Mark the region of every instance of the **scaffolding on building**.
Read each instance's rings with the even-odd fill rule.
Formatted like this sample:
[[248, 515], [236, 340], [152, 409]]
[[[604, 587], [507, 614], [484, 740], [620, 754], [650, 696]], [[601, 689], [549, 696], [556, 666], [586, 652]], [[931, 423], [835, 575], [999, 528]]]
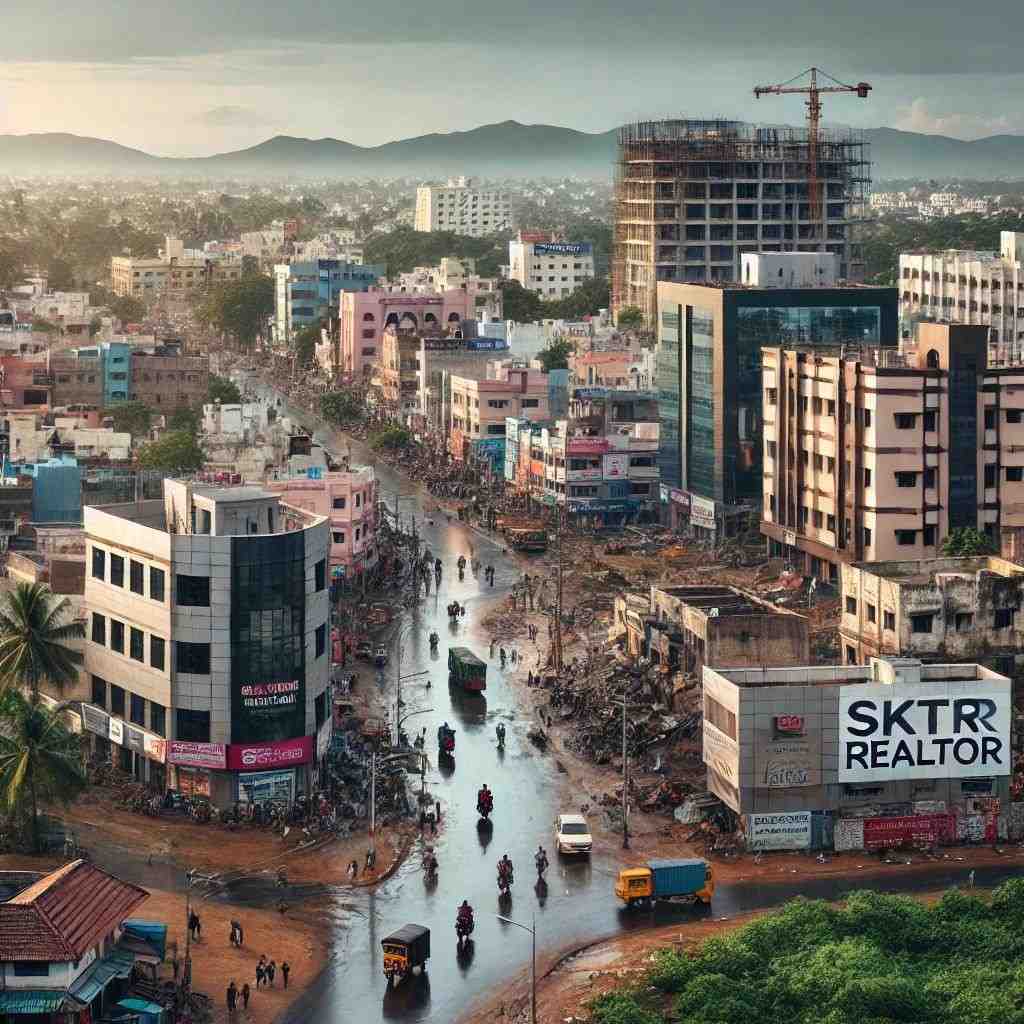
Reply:
[[[791, 217], [772, 218], [772, 222], [793, 224], [791, 251], [834, 251], [827, 229], [829, 200], [844, 203], [844, 217], [830, 221], [833, 226], [843, 225], [848, 281], [861, 280], [863, 263], [856, 237], [847, 234], [864, 220], [866, 186], [870, 183], [869, 145], [863, 133], [849, 129], [819, 129], [817, 148], [818, 177], [825, 187], [825, 201], [813, 209], [808, 196], [810, 145], [807, 128], [763, 127], [732, 120], [669, 119], [632, 122], [619, 128], [614, 188], [614, 226], [612, 268], [612, 301], [615, 312], [627, 306], [638, 306], [651, 326], [655, 323], [658, 280], [684, 281], [678, 273], [685, 261], [676, 256], [659, 272], [657, 244], [684, 246], [686, 240], [678, 225], [687, 221], [680, 214], [688, 182], [761, 181], [800, 186], [789, 199]], [[738, 251], [764, 251], [760, 237], [752, 245], [737, 244]], [[739, 267], [734, 258], [732, 272]]]

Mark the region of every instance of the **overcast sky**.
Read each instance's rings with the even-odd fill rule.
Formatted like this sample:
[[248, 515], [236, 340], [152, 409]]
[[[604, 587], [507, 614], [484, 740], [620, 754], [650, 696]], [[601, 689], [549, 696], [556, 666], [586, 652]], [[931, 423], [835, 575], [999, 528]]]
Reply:
[[876, 86], [868, 102], [845, 96], [825, 98], [825, 120], [868, 127], [889, 126], [970, 138], [1024, 130], [1021, 60], [1024, 26], [1020, 0], [995, 0], [973, 5], [957, 0], [777, 0], [726, 2], [719, 0], [378, 0], [354, 5], [350, 0], [89, 0], [7, 0], [3, 21], [5, 61], [0, 68], [0, 132], [65, 131], [105, 138], [163, 155], [200, 155], [248, 146], [275, 134], [341, 138], [364, 146], [435, 131], [460, 130], [507, 119], [603, 131], [631, 118], [668, 115], [733, 117], [759, 121], [796, 123], [804, 114], [798, 98], [752, 98], [753, 84], [782, 81], [814, 63], [849, 83], [864, 79]]

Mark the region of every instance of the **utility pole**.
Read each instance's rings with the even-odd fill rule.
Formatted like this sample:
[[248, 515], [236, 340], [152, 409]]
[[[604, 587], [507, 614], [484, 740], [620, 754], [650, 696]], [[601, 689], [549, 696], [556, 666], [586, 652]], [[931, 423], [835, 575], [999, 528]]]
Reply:
[[629, 849], [628, 812], [629, 808], [628, 793], [628, 763], [626, 717], [626, 700], [624, 694], [622, 704], [622, 745], [623, 779], [622, 813], [623, 817], [623, 849]]
[[563, 586], [563, 550], [562, 509], [556, 506], [556, 535], [558, 556], [555, 611], [555, 622], [553, 638], [554, 644], [554, 666], [556, 673], [561, 674], [563, 666], [562, 623]]
[[376, 795], [376, 760], [377, 756], [375, 750], [371, 754], [370, 806], [370, 848], [371, 854], [375, 861], [375, 817]]

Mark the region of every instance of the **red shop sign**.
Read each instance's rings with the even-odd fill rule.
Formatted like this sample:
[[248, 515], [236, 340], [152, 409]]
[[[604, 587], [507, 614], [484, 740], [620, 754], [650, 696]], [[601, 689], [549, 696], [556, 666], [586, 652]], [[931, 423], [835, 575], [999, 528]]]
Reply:
[[864, 849], [869, 850], [896, 847], [907, 843], [918, 842], [933, 844], [952, 841], [955, 831], [955, 820], [953, 815], [947, 814], [921, 815], [869, 818], [864, 820]]
[[271, 743], [250, 745], [231, 744], [228, 748], [227, 759], [227, 766], [229, 770], [257, 771], [291, 767], [309, 763], [313, 760], [314, 736], [305, 736], [299, 738]]

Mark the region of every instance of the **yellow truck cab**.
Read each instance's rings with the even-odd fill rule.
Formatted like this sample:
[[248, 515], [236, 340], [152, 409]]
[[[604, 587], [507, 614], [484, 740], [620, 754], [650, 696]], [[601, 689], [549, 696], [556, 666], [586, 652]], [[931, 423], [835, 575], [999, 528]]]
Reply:
[[710, 905], [714, 890], [714, 879], [711, 865], [700, 859], [656, 860], [638, 867], [625, 869], [620, 872], [615, 887], [615, 895], [629, 907], [663, 901], [698, 901]]

